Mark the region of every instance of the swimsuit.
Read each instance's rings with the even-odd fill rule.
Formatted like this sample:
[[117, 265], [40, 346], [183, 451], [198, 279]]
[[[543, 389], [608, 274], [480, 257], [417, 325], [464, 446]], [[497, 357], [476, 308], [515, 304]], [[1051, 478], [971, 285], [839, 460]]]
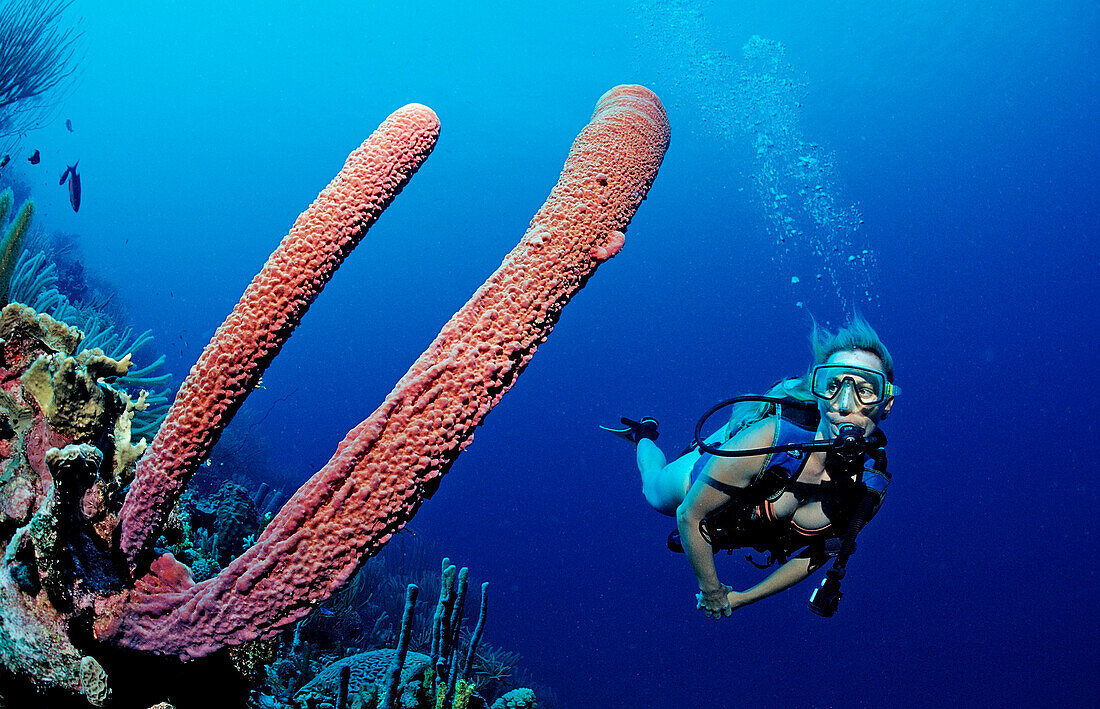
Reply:
[[[876, 494], [880, 505], [889, 481], [884, 465], [869, 454], [865, 456], [860, 485], [853, 485], [851, 480], [831, 480], [816, 484], [797, 482], [807, 461], [807, 455], [800, 450], [771, 453], [765, 463], [763, 479], [774, 480], [777, 487], [761, 502], [752, 507], [751, 520], [744, 520], [751, 526], [762, 526], [778, 537], [800, 546], [817, 539], [842, 536], [844, 526], [863, 488]], [[793, 400], [788, 404], [777, 404], [776, 424], [771, 448], [814, 440], [820, 417], [817, 407]], [[776, 516], [774, 504], [784, 492], [792, 492], [800, 504], [810, 501], [820, 501], [825, 515], [831, 521], [819, 529], [807, 529], [797, 524], [792, 517], [783, 521]], [[699, 456], [692, 464], [691, 483], [698, 479], [712, 456], [696, 451]], [[729, 495], [729, 486], [704, 476], [704, 482]], [[719, 445], [733, 437], [726, 427], [718, 432]], [[720, 506], [712, 515], [723, 511]], [[885, 437], [875, 432], [884, 442]]]

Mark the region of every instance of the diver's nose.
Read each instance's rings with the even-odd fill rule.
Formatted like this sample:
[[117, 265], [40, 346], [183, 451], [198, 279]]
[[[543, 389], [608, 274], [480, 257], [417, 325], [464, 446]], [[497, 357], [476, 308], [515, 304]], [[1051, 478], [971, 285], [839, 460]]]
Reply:
[[842, 387], [836, 398], [836, 408], [839, 413], [843, 414], [847, 414], [855, 411], [855, 396], [853, 388], [846, 382]]

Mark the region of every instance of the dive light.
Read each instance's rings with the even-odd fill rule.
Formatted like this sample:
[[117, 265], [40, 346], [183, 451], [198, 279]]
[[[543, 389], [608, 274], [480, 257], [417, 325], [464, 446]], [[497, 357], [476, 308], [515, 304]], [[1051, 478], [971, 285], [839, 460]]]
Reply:
[[815, 589], [809, 600], [809, 609], [814, 613], [823, 617], [832, 617], [836, 611], [840, 600], [843, 594], [840, 590], [840, 581], [844, 573], [834, 568], [827, 572], [819, 588]]

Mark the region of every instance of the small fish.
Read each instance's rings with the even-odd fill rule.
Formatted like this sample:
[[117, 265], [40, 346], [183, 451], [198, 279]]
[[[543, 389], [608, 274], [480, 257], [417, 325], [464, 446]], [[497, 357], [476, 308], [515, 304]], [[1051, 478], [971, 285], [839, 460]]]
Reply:
[[67, 167], [60, 178], [59, 185], [64, 185], [68, 177], [73, 174], [79, 162], [79, 159], [76, 164]]
[[40, 161], [40, 153], [37, 148], [32, 155], [27, 160], [32, 164], [38, 164]]
[[65, 124], [66, 127], [70, 133], [73, 132], [72, 123], [71, 124], [71, 119], [66, 119]]
[[10, 155], [5, 154], [1, 160], [0, 158], [0, 168], [4, 167], [10, 160]]
[[68, 183], [70, 203], [75, 213], [79, 211], [81, 200], [81, 182], [79, 174], [74, 167], [71, 170], [71, 176]]
[[322, 616], [327, 617], [332, 617], [336, 614], [330, 609], [325, 607], [319, 607], [318, 610]]

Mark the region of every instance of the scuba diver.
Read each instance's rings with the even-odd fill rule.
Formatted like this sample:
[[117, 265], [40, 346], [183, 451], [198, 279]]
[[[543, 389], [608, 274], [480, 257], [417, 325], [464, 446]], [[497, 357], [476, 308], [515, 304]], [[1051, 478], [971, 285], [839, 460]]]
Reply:
[[[836, 334], [814, 327], [810, 337], [815, 362], [806, 375], [780, 381], [763, 396], [741, 396], [719, 403], [706, 412], [695, 427], [695, 441], [682, 455], [669, 463], [657, 444], [658, 424], [656, 418], [622, 419], [622, 427], [601, 427], [635, 444], [644, 497], [654, 509], [677, 519], [677, 530], [669, 535], [669, 549], [686, 554], [698, 582], [697, 608], [716, 619], [803, 581], [833, 558], [833, 565], [810, 599], [810, 609], [821, 616], [833, 616], [842, 594], [839, 586], [858, 533], [879, 509], [890, 477], [886, 471], [885, 438], [878, 425], [890, 412], [899, 390], [894, 386], [893, 359], [873, 328], [858, 313]], [[739, 592], [719, 582], [714, 556], [718, 551], [748, 548], [767, 554], [763, 565], [746, 556], [758, 569], [781, 565], [757, 585]], [[728, 422], [705, 439], [700, 436], [708, 419], [726, 406], [733, 406]]]

